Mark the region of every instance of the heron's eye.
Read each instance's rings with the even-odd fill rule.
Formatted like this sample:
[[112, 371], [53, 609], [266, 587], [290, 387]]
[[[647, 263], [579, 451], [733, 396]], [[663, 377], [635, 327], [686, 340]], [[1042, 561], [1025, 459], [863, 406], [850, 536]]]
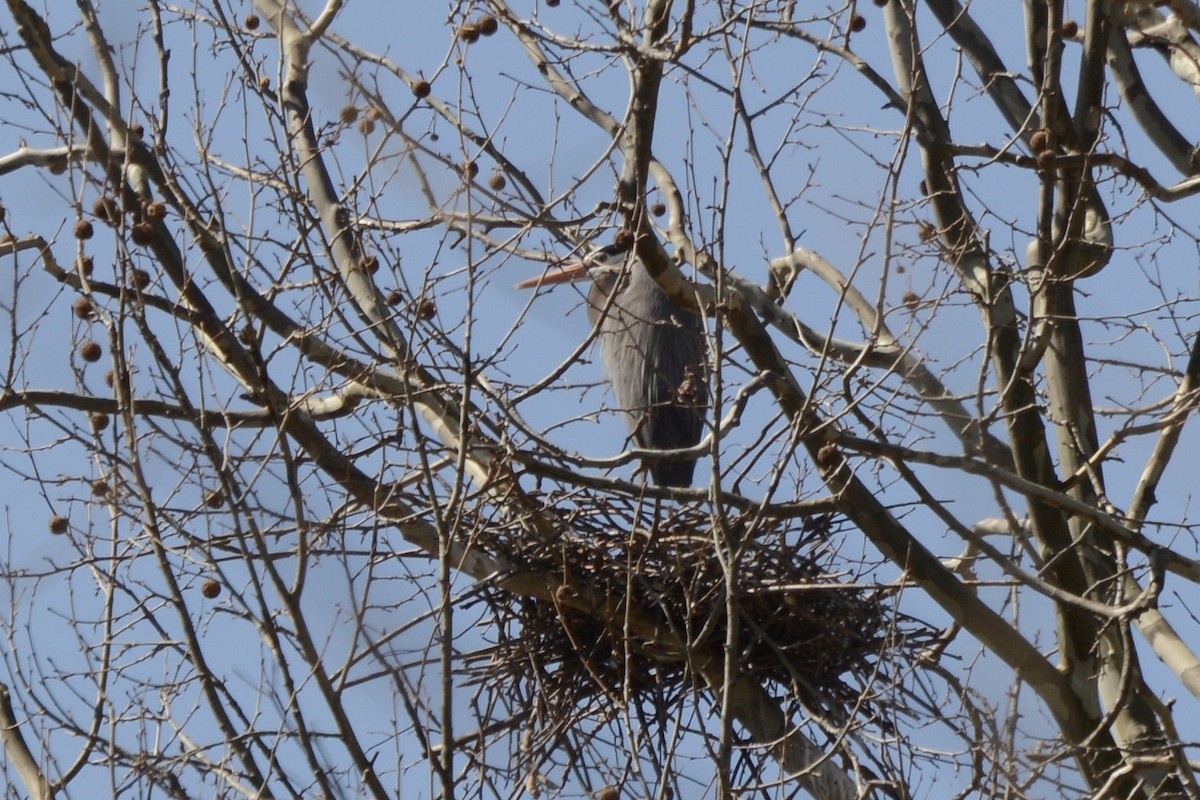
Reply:
[[610, 245], [596, 251], [593, 255], [593, 262], [597, 265], [602, 266], [606, 266], [619, 263], [624, 257], [624, 251], [616, 249]]

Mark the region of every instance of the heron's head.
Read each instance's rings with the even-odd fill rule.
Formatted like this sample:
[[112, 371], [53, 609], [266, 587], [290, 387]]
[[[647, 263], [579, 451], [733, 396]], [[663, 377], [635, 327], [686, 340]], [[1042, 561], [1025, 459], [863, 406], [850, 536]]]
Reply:
[[612, 284], [629, 255], [627, 250], [616, 244], [610, 244], [594, 250], [580, 259], [560, 263], [551, 267], [541, 276], [524, 280], [516, 284], [515, 288], [524, 289], [568, 283], [589, 279]]

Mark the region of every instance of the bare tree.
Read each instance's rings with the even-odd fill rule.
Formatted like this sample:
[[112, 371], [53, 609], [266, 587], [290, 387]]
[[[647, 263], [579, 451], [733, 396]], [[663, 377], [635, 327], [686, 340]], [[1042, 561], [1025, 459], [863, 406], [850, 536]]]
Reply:
[[[1200, 369], [1196, 304], [1200, 7], [1193, 0], [990, 3], [603, 2], [299, 3], [35, 3], [7, 0], [0, 158], [7, 351], [3, 394], [7, 596], [0, 710], [10, 796], [594, 797], [1198, 797], [1193, 765], [1200, 664], [1192, 647], [1199, 575], [1189, 456]], [[666, 453], [640, 448], [639, 412], [614, 401], [595, 341], [619, 293], [582, 293], [511, 288], [615, 238], [636, 270], [674, 303], [644, 330], [699, 315], [707, 345], [703, 375], [677, 371], [666, 400], [708, 410], [701, 442]], [[699, 459], [694, 489], [653, 485], [654, 464]]]

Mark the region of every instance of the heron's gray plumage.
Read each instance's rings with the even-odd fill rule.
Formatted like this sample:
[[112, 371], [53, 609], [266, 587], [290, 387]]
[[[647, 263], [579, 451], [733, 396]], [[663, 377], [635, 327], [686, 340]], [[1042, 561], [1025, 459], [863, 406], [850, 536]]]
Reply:
[[[587, 297], [589, 319], [597, 330], [602, 355], [618, 406], [622, 411], [636, 443], [644, 449], [680, 449], [694, 446], [701, 440], [707, 407], [706, 363], [702, 323], [699, 316], [676, 305], [666, 296], [640, 263], [613, 245], [600, 250], [589, 259], [589, 273], [594, 284]], [[653, 460], [647, 465], [656, 485], [688, 488], [693, 480], [695, 457]]]

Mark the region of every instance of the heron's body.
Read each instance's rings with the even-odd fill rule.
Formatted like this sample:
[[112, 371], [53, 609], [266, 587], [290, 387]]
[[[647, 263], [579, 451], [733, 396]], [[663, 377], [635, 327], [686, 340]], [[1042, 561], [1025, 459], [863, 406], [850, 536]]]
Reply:
[[[617, 403], [638, 446], [653, 450], [675, 450], [694, 446], [701, 440], [707, 407], [706, 364], [702, 323], [698, 316], [670, 301], [640, 263], [614, 246], [602, 248], [586, 260], [519, 285], [526, 286], [575, 280], [585, 275], [594, 281], [587, 298], [588, 316], [596, 330], [601, 352]], [[691, 456], [648, 460], [648, 467], [655, 484], [672, 487], [691, 486], [696, 459]]]

